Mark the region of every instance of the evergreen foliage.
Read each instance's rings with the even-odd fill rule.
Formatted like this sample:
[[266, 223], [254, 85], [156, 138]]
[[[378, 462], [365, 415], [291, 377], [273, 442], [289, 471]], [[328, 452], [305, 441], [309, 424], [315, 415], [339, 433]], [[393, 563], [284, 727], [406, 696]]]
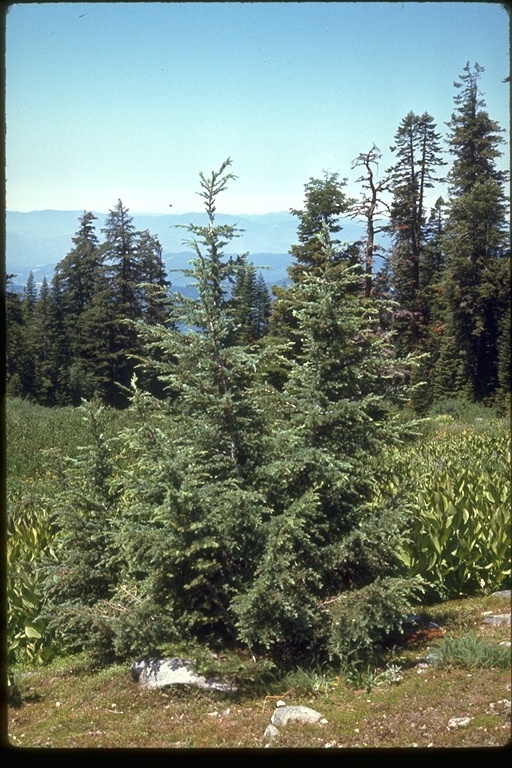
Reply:
[[[223, 248], [237, 233], [237, 228], [215, 224], [216, 199], [233, 177], [228, 159], [218, 171], [200, 179], [209, 224], [188, 227], [196, 257], [188, 274], [197, 287], [198, 299], [180, 299], [176, 304], [177, 320], [187, 330], [138, 323], [139, 331], [151, 349], [160, 349], [159, 374], [171, 397], [163, 403], [132, 384], [133, 424], [119, 435], [114, 453], [103, 455], [99, 476], [97, 457], [105, 448], [101, 441], [80, 471], [93, 475], [78, 503], [75, 493], [65, 489], [59, 520], [64, 537], [49, 603], [60, 618], [60, 633], [70, 633], [77, 620], [85, 642], [115, 654], [137, 647], [139, 654], [176, 639], [217, 647], [247, 645], [252, 652], [287, 659], [328, 653], [332, 623], [323, 605], [338, 594], [368, 587], [377, 579], [397, 578], [404, 594], [415, 586], [401, 580], [394, 542], [401, 521], [371, 507], [370, 502], [376, 478], [371, 457], [404, 437], [390, 404], [400, 396], [409, 366], [394, 361], [390, 338], [379, 329], [377, 306], [358, 289], [361, 278], [358, 268], [336, 260], [328, 227], [323, 225], [316, 246], [325, 263], [290, 289], [289, 301], [302, 342], [300, 357], [289, 359], [289, 342], [239, 344], [229, 284], [237, 276], [237, 261], [224, 255]], [[381, 592], [382, 611], [390, 618], [383, 631], [401, 616], [395, 597], [388, 605], [385, 588]], [[288, 371], [282, 386], [275, 388], [268, 370]], [[82, 610], [75, 614], [73, 601], [85, 587]], [[85, 512], [89, 519], [79, 532], [74, 527]], [[69, 536], [76, 540], [72, 552], [64, 545]], [[98, 502], [104, 511], [103, 522], [97, 517]], [[76, 579], [86, 566], [90, 576]], [[70, 618], [55, 604], [56, 596]]]
[[454, 160], [449, 176], [450, 196], [444, 240], [446, 255], [446, 269], [443, 276], [442, 287], [446, 302], [445, 322], [446, 328], [441, 342], [439, 363], [436, 370], [435, 391], [439, 397], [463, 391], [470, 399], [481, 400], [495, 395], [499, 386], [499, 370], [504, 371], [503, 353], [507, 346], [510, 330], [503, 321], [509, 311], [510, 293], [510, 240], [506, 224], [507, 211], [504, 184], [507, 174], [497, 169], [496, 160], [500, 155], [501, 129], [488, 115], [477, 84], [484, 69], [477, 64], [472, 68], [468, 63], [456, 86], [455, 109], [450, 122], [450, 145]]
[[427, 223], [425, 199], [428, 190], [433, 187], [437, 167], [445, 163], [441, 160], [440, 134], [436, 133], [434, 120], [427, 112], [420, 116], [410, 111], [402, 121], [395, 136], [396, 145], [391, 148], [397, 157], [397, 163], [389, 170], [392, 198], [389, 229], [393, 238], [391, 261], [393, 297], [398, 305], [395, 313], [394, 324], [397, 331], [397, 347], [400, 354], [406, 354], [418, 348], [424, 342], [429, 313], [426, 290], [430, 285], [420, 280], [429, 277], [429, 270], [424, 269], [427, 253], [426, 245]]
[[[96, 216], [84, 210], [70, 252], [56, 265], [50, 287], [45, 278], [39, 291], [31, 272], [21, 302], [12, 294], [8, 295], [10, 313], [8, 332], [10, 359], [7, 374], [8, 392], [47, 405], [79, 405], [82, 399], [98, 397], [106, 404], [122, 408], [127, 404], [126, 389], [129, 385], [142, 351], [133, 322], [143, 320], [147, 325], [172, 323], [172, 310], [161, 244], [149, 231], [137, 232], [128, 211], [119, 200], [107, 219], [104, 230], [107, 240], [100, 245], [94, 226]], [[159, 384], [147, 373], [145, 383], [152, 391], [160, 392]]]

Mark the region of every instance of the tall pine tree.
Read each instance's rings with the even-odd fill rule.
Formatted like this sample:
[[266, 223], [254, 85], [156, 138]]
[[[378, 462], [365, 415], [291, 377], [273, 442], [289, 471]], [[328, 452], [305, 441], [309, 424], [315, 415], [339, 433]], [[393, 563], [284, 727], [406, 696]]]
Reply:
[[410, 111], [402, 121], [395, 136], [395, 146], [391, 147], [397, 158], [395, 165], [389, 169], [392, 198], [389, 230], [392, 236], [391, 266], [393, 297], [399, 305], [395, 318], [398, 349], [401, 354], [406, 354], [419, 347], [425, 337], [428, 313], [423, 290], [426, 286], [421, 284], [423, 262], [425, 258], [427, 221], [426, 198], [427, 191], [432, 188], [436, 179], [437, 168], [442, 165], [440, 138], [433, 119], [427, 112], [420, 116]]
[[503, 370], [502, 353], [506, 349], [505, 338], [510, 332], [506, 319], [510, 299], [509, 276], [510, 241], [507, 224], [507, 209], [504, 188], [507, 173], [497, 167], [503, 130], [488, 114], [478, 85], [484, 68], [476, 64], [472, 68], [468, 63], [456, 84], [455, 110], [449, 123], [450, 150], [454, 159], [449, 173], [450, 195], [444, 241], [447, 264], [442, 286], [446, 302], [445, 325], [435, 382], [437, 396], [462, 392], [472, 399], [481, 400], [495, 395], [499, 385], [499, 369]]

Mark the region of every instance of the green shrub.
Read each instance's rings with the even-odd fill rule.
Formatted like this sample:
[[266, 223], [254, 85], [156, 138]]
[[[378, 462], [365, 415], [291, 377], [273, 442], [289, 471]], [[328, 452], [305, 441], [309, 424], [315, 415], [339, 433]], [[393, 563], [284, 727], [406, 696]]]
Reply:
[[342, 594], [328, 606], [332, 619], [329, 646], [331, 656], [340, 660], [342, 664], [359, 668], [361, 664], [365, 664], [376, 659], [387, 637], [393, 633], [401, 630], [404, 616], [410, 611], [410, 606], [419, 596], [421, 589], [419, 582], [397, 578], [379, 579], [365, 587]]

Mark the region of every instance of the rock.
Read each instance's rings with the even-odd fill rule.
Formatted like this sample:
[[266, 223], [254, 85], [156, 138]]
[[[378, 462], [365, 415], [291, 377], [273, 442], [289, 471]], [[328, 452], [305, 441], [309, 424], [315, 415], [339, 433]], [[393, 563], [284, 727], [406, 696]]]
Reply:
[[276, 709], [271, 718], [271, 723], [275, 726], [285, 726], [289, 723], [317, 723], [323, 717], [320, 713], [308, 707], [302, 706], [284, 706]]
[[486, 624], [498, 625], [507, 624], [511, 624], [511, 614], [495, 614], [493, 615], [489, 615], [484, 618], [483, 623]]
[[272, 741], [274, 739], [279, 735], [279, 731], [278, 730], [274, 725], [270, 723], [265, 730], [264, 734], [264, 738], [268, 741]]
[[512, 594], [511, 590], [501, 590], [503, 591], [499, 591], [492, 593], [491, 597], [499, 597], [508, 598], [510, 599]]
[[451, 718], [447, 725], [448, 729], [452, 730], [457, 729], [461, 727], [467, 727], [471, 721], [471, 717], [455, 717]]
[[192, 685], [209, 690], [216, 690], [230, 693], [236, 691], [236, 687], [233, 683], [216, 679], [208, 679], [194, 672], [191, 661], [178, 658], [162, 659], [145, 657], [135, 660], [131, 667], [132, 679], [147, 688], [160, 688], [180, 684]]

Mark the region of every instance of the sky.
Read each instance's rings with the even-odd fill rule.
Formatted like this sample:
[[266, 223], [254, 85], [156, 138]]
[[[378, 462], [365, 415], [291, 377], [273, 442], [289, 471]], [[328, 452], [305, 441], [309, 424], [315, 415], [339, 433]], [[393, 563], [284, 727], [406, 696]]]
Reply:
[[[235, 179], [218, 200], [218, 212], [256, 214], [302, 208], [307, 180], [332, 172], [347, 180], [346, 193], [357, 197], [362, 191], [352, 161], [375, 144], [381, 149], [380, 176], [396, 159], [390, 150], [400, 122], [410, 112], [431, 114], [444, 138], [454, 108], [455, 84], [467, 63], [484, 66], [480, 86], [489, 116], [509, 132], [509, 85], [502, 82], [509, 74], [509, 14], [501, 3], [405, 2], [46, 3], [12, 3], [6, 16], [6, 210], [90, 210], [107, 213], [120, 198], [131, 213], [184, 213], [202, 210], [199, 173], [208, 176], [230, 156]], [[504, 145], [500, 168], [508, 166], [508, 145]]]

